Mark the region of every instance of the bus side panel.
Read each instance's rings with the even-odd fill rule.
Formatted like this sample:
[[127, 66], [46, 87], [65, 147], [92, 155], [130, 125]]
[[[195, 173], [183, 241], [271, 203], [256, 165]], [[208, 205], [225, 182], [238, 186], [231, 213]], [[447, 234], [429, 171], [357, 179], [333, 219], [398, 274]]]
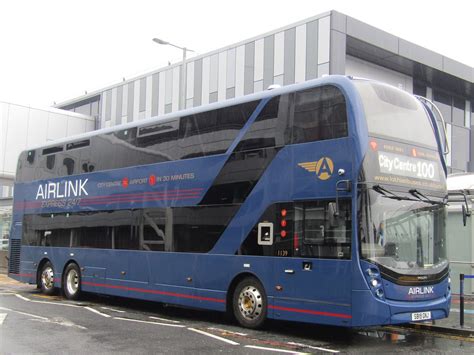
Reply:
[[[217, 298], [221, 298], [225, 303], [227, 293], [232, 282], [237, 277], [253, 276], [258, 279], [264, 287], [268, 297], [268, 301], [271, 306], [272, 300], [272, 277], [273, 272], [272, 263], [272, 258], [259, 256], [214, 255], [210, 254], [202, 254], [197, 256], [196, 273], [196, 282], [197, 292], [202, 295], [207, 294]], [[226, 308], [231, 309], [232, 304], [228, 304]], [[230, 298], [232, 300], [232, 294], [229, 294]]]
[[275, 318], [281, 319], [342, 326], [350, 326], [352, 321], [352, 306], [350, 282], [352, 264], [351, 260], [338, 260], [310, 258], [280, 258], [274, 257], [274, 282], [271, 290], [274, 296], [274, 306]]

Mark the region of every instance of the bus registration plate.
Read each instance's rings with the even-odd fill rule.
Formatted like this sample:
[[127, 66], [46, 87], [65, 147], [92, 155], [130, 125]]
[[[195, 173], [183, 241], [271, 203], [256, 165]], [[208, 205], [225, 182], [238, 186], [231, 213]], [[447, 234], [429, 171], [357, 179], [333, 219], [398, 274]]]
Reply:
[[412, 321], [416, 321], [427, 320], [431, 319], [431, 312], [429, 311], [427, 312], [422, 312], [412, 313]]

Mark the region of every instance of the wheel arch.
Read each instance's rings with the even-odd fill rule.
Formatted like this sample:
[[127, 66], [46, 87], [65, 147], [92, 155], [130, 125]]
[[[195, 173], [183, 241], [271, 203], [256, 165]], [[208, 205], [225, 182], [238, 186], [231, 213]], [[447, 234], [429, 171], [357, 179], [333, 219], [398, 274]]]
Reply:
[[81, 270], [78, 262], [74, 259], [70, 259], [68, 260], [64, 263], [64, 265], [62, 271], [62, 277], [64, 277], [64, 274], [68, 266], [72, 263], [76, 264], [79, 269], [80, 270]]

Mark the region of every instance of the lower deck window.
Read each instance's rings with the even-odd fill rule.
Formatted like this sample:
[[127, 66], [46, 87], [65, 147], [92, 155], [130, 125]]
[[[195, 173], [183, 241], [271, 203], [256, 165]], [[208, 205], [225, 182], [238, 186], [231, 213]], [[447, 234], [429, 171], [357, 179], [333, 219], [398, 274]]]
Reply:
[[[336, 209], [335, 201], [325, 200], [289, 203], [282, 203], [273, 205], [268, 208], [246, 238], [237, 253], [245, 255], [259, 255], [289, 257], [310, 257], [326, 259], [351, 259], [351, 239], [352, 231], [351, 200], [339, 200], [338, 216], [335, 215]], [[260, 222], [266, 225], [273, 224], [273, 236], [271, 244], [258, 243], [258, 230]]]
[[203, 206], [176, 208], [161, 208], [138, 210], [105, 211], [55, 214], [29, 215], [24, 216], [22, 244], [32, 246], [95, 248], [157, 251], [194, 252], [205, 253], [212, 249], [239, 207], [239, 205], [222, 205], [218, 206]]

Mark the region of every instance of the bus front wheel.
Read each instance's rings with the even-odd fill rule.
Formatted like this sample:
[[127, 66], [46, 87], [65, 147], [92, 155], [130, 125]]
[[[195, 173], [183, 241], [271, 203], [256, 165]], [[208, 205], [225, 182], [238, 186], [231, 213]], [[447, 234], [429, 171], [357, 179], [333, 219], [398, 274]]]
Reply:
[[67, 299], [74, 300], [78, 299], [80, 295], [81, 291], [81, 277], [80, 270], [77, 264], [71, 262], [67, 267], [64, 273], [64, 279], [62, 284], [63, 286], [63, 292]]
[[39, 280], [39, 285], [42, 292], [43, 293], [47, 295], [53, 295], [55, 290], [54, 283], [54, 271], [53, 266], [49, 261], [45, 263], [41, 269]]
[[234, 291], [233, 298], [233, 312], [235, 317], [239, 324], [245, 327], [255, 329], [260, 328], [266, 320], [267, 312], [267, 297], [263, 285], [256, 279], [252, 277], [247, 277], [238, 283]]

